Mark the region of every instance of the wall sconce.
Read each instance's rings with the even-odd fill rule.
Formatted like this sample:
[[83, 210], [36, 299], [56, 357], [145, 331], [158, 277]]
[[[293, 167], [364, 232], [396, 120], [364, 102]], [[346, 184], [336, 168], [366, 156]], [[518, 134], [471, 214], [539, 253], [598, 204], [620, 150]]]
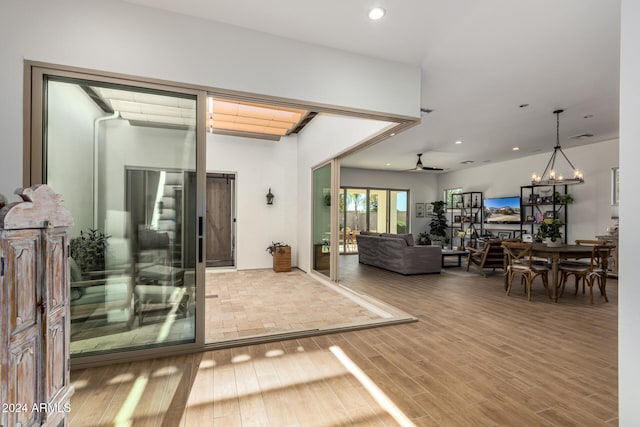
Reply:
[[272, 195], [271, 188], [269, 188], [269, 190], [267, 194], [266, 193], [267, 205], [272, 205], [273, 203], [274, 197], [275, 197], [273, 193]]

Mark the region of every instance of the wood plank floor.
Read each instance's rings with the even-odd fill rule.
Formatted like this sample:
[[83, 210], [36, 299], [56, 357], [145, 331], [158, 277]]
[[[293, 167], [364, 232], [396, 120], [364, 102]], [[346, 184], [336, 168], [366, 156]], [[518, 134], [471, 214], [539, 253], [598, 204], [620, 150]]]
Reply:
[[567, 293], [556, 305], [547, 299], [540, 283], [535, 281], [531, 303], [518, 286], [509, 297], [504, 294], [501, 273], [484, 277], [458, 269], [445, 269], [441, 275], [404, 276], [348, 261], [343, 267], [343, 284], [392, 304], [418, 318], [419, 322], [160, 359], [73, 371], [72, 426], [321, 426], [350, 425], [487, 426], [617, 426], [617, 281], [608, 280], [609, 304], [598, 296], [592, 306], [587, 295]]

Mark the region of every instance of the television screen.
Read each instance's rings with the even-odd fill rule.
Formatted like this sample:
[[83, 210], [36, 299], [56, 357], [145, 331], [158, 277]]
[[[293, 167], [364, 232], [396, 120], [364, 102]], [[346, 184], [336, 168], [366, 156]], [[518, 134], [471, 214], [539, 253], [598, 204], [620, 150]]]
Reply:
[[485, 223], [498, 224], [519, 224], [521, 220], [520, 207], [520, 196], [514, 196], [512, 197], [485, 198], [483, 202], [484, 206], [484, 213]]

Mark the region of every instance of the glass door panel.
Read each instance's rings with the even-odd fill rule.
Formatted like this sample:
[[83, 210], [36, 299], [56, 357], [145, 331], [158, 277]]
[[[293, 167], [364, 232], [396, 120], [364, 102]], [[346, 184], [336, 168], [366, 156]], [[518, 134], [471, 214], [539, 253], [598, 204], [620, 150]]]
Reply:
[[339, 230], [339, 241], [341, 252], [348, 253], [353, 253], [357, 252], [356, 241], [356, 237], [359, 232], [367, 229], [367, 189], [359, 189], [347, 188], [345, 196], [345, 226]]
[[407, 214], [408, 210], [408, 191], [389, 190], [390, 201], [389, 202], [390, 206], [389, 213], [390, 211], [389, 231], [390, 233], [399, 234], [403, 234], [408, 233], [409, 227], [409, 219]]
[[313, 170], [313, 187], [314, 191], [313, 202], [313, 240], [312, 238], [313, 269], [322, 274], [330, 278], [331, 258], [330, 253], [331, 247], [331, 163]]
[[368, 230], [372, 232], [386, 232], [387, 228], [387, 215], [388, 209], [387, 190], [370, 189], [369, 192], [369, 197]]
[[67, 78], [45, 77], [44, 93], [43, 180], [64, 197], [65, 204], [75, 217], [75, 225], [71, 232], [71, 352], [73, 357], [104, 354], [121, 351], [195, 342], [196, 198], [196, 95], [156, 91], [135, 87]]

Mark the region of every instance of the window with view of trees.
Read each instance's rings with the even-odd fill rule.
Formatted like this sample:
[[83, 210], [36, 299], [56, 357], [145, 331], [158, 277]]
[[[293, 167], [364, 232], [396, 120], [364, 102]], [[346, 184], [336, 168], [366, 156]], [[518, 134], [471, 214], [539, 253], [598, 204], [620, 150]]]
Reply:
[[340, 195], [340, 232], [341, 239], [340, 252], [357, 252], [355, 236], [361, 231], [397, 233], [409, 233], [409, 217], [408, 213], [409, 201], [409, 190], [404, 190], [342, 187]]
[[451, 188], [449, 189], [445, 189], [444, 192], [444, 199], [445, 205], [450, 209], [455, 207], [451, 205], [452, 203], [452, 197], [450, 197], [454, 194], [461, 194], [463, 189], [461, 188]]

